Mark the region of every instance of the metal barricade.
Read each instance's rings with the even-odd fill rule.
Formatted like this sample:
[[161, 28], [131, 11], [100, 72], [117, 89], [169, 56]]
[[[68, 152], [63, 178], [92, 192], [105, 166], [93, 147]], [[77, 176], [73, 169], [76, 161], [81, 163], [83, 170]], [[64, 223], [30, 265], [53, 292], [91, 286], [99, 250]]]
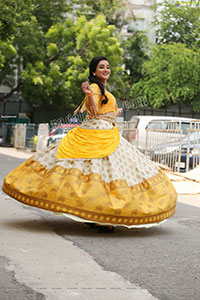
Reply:
[[38, 129], [38, 125], [36, 124], [27, 124], [26, 127], [26, 133], [25, 148], [34, 151], [36, 150], [36, 138]]
[[117, 121], [116, 124], [118, 129], [120, 133], [121, 136], [122, 134], [124, 129], [128, 128], [128, 123], [125, 121]]
[[129, 142], [137, 147], [138, 145], [139, 135], [139, 131], [136, 127], [137, 122], [128, 122], [128, 128], [125, 128], [123, 131], [123, 132], [122, 136], [129, 141]]
[[0, 130], [1, 132], [1, 145], [3, 146], [12, 147], [14, 143], [14, 130], [15, 124], [11, 123], [3, 122], [2, 121]]
[[139, 133], [136, 127], [137, 123], [138, 122], [132, 121], [123, 121], [119, 122], [116, 122], [116, 124], [118, 128], [121, 135], [122, 136], [132, 144], [135, 144], [133, 145], [137, 146], [139, 135]]
[[14, 141], [14, 147], [20, 149], [25, 149], [26, 137], [26, 124], [15, 124], [15, 128]]
[[[190, 127], [190, 128], [188, 131], [187, 149], [186, 166], [186, 171], [188, 171], [200, 165], [200, 121], [194, 121], [196, 122], [191, 122]], [[184, 149], [182, 149], [182, 152], [184, 152]]]
[[37, 142], [36, 151], [39, 151], [45, 149], [47, 146], [47, 140], [49, 132], [49, 124], [47, 123], [41, 123], [40, 125], [39, 123], [37, 138]]
[[145, 154], [152, 160], [169, 167], [175, 171], [180, 172], [184, 172], [194, 168], [199, 165], [200, 161], [200, 120], [195, 121], [191, 121], [188, 124], [188, 128], [185, 128], [185, 122], [184, 125], [184, 129], [181, 122], [174, 121], [172, 122], [168, 121], [160, 123], [159, 121], [155, 121], [153, 125], [146, 129], [146, 145]]
[[172, 169], [175, 170], [180, 168], [180, 155], [182, 136], [182, 130], [180, 129], [147, 129], [146, 136], [146, 143], [145, 154], [152, 160], [164, 165], [166, 165]]

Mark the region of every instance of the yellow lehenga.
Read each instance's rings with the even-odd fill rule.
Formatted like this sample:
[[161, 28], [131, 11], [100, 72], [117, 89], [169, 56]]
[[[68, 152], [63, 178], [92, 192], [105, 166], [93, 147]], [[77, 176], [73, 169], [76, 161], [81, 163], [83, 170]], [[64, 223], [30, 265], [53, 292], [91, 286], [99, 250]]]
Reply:
[[[100, 106], [101, 98], [100, 88], [95, 84], [91, 85], [100, 117], [99, 119], [89, 118], [83, 121], [81, 125], [73, 129], [59, 142], [55, 143], [44, 150], [35, 154], [29, 159], [8, 174], [4, 180], [3, 191], [20, 202], [51, 211], [61, 213], [77, 221], [126, 226], [127, 227], [146, 227], [159, 224], [173, 215], [176, 209], [177, 194], [172, 184], [163, 171], [159, 169], [157, 165], [144, 156], [136, 147], [120, 136], [117, 128], [113, 121], [113, 114], [116, 110], [116, 103], [113, 95], [107, 92], [108, 101], [107, 105]], [[87, 99], [85, 99], [85, 105], [82, 109], [87, 108]]]

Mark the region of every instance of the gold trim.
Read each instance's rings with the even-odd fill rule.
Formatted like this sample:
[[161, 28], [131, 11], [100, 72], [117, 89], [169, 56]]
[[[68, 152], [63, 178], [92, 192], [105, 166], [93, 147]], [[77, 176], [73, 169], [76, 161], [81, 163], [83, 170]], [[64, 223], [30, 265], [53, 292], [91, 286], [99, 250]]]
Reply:
[[2, 188], [5, 193], [19, 201], [25, 204], [32, 206], [36, 206], [42, 209], [49, 210], [55, 212], [60, 212], [67, 213], [92, 221], [100, 223], [105, 223], [107, 222], [114, 225], [118, 224], [119, 225], [139, 225], [143, 224], [156, 223], [173, 216], [176, 210], [176, 206], [172, 207], [167, 211], [154, 215], [139, 217], [122, 217], [124, 216], [117, 217], [112, 215], [108, 215], [102, 214], [96, 212], [94, 213], [82, 210], [82, 209], [75, 208], [59, 203], [59, 205], [53, 204], [50, 201], [24, 195], [19, 192], [13, 191], [7, 186], [5, 181]]
[[[177, 196], [175, 189], [166, 175], [161, 170], [154, 176], [132, 186], [128, 185], [125, 179], [120, 179], [107, 183], [102, 178], [98, 173], [91, 173], [85, 176], [79, 168], [67, 169], [58, 165], [49, 170], [37, 160], [32, 157], [14, 170], [5, 178], [3, 186], [3, 191], [9, 195], [22, 203], [58, 213], [67, 213], [82, 218], [82, 219], [105, 224], [106, 223], [130, 226], [153, 223], [159, 222], [170, 217], [175, 213]], [[61, 184], [62, 190], [58, 191]]]

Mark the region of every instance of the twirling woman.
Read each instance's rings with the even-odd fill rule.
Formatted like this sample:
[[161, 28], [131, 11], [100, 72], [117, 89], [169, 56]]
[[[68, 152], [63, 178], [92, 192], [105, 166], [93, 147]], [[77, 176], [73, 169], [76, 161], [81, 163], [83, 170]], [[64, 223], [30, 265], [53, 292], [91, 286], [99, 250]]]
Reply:
[[[159, 224], [174, 214], [176, 209], [177, 194], [169, 179], [159, 167], [142, 154], [136, 147], [120, 136], [115, 121], [116, 116], [121, 113], [121, 109], [117, 109], [115, 97], [107, 91], [106, 84], [110, 74], [110, 63], [104, 56], [97, 56], [90, 63], [90, 71], [89, 80], [91, 84], [87, 82], [82, 82], [82, 89], [85, 94], [84, 103], [80, 111], [87, 110], [88, 115], [82, 124], [73, 129], [59, 142], [55, 143], [46, 149], [36, 154], [8, 174], [4, 180], [3, 191], [12, 197], [25, 204], [55, 212], [59, 212], [68, 217], [98, 227], [100, 232], [112, 232], [115, 226], [138, 227], [147, 227]], [[76, 111], [80, 110], [80, 106]]]

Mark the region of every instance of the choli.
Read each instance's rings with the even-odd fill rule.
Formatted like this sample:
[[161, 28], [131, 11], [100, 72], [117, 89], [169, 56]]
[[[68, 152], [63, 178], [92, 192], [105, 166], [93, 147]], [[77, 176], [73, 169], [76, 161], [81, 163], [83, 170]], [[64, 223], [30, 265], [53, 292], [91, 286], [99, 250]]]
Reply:
[[[106, 104], [101, 104], [101, 101], [105, 98], [101, 93], [101, 91], [98, 85], [94, 83], [90, 85], [92, 91], [93, 97], [97, 107], [98, 113], [99, 114], [104, 114], [110, 112], [117, 112], [117, 106], [115, 97], [114, 97], [110, 92], [106, 91], [105, 92], [106, 97], [107, 95], [108, 101]], [[89, 112], [89, 108], [88, 110], [87, 105], [88, 98], [86, 95], [85, 99], [84, 104], [81, 109], [81, 113], [82, 112], [86, 110]]]

